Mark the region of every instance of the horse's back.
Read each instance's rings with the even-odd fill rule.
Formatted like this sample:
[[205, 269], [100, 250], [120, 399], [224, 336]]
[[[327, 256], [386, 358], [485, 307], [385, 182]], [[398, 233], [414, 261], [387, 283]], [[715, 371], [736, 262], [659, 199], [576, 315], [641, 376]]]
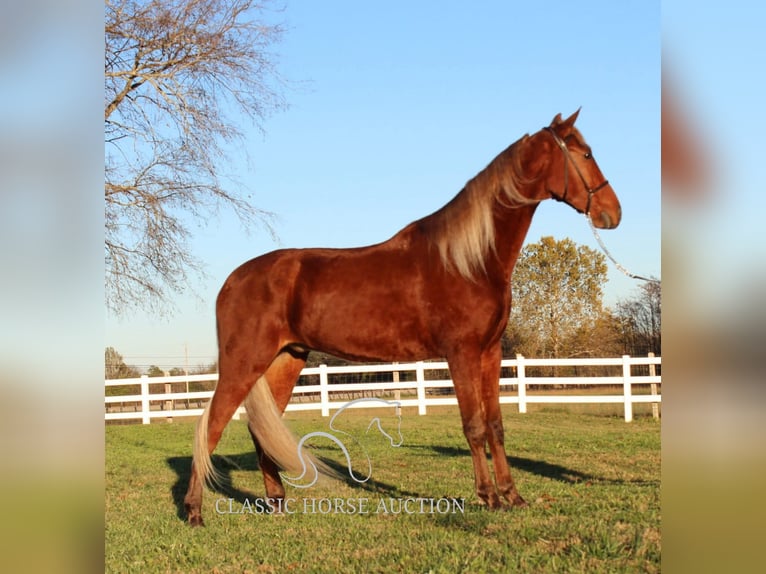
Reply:
[[346, 249], [315, 248], [278, 250], [255, 258], [243, 264], [229, 276], [219, 294], [217, 311], [220, 328], [221, 320], [228, 320], [232, 323], [267, 322], [271, 329], [279, 329], [281, 340], [353, 359], [363, 360], [412, 358], [432, 354], [426, 310], [429, 306], [423, 303], [424, 270], [413, 264], [416, 260], [395, 241], [360, 248]]

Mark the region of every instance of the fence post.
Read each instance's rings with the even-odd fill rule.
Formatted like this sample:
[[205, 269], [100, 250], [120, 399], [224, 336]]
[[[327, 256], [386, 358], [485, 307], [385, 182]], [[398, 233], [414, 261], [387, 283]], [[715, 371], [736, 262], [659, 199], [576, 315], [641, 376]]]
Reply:
[[[397, 403], [401, 400], [401, 389], [398, 388], [394, 390], [394, 399]], [[400, 371], [393, 371], [393, 382], [398, 384], [400, 381]], [[395, 412], [396, 416], [400, 416], [401, 412], [400, 405], [398, 404], [395, 408]], [[398, 362], [393, 362], [392, 365], [398, 365]]]
[[527, 411], [526, 390], [524, 357], [520, 354], [516, 354], [517, 366], [517, 381], [518, 407], [519, 413], [526, 413]]
[[[173, 400], [166, 400], [164, 404], [164, 410], [173, 412]], [[165, 394], [170, 394], [172, 391], [172, 387], [171, 383], [164, 383], [164, 390]], [[166, 419], [167, 423], [172, 423], [173, 419], [172, 414], [169, 414]]]
[[142, 375], [140, 384], [141, 388], [141, 400], [142, 422], [144, 424], [150, 424], [150, 419], [149, 386], [148, 375]]
[[416, 373], [418, 408], [418, 415], [426, 415], [426, 406], [424, 366], [423, 360], [416, 363]]
[[623, 381], [624, 403], [624, 414], [625, 422], [631, 422], [633, 418], [632, 391], [631, 380], [631, 372], [630, 355], [622, 355], [623, 363]]
[[319, 367], [320, 389], [320, 401], [321, 415], [325, 417], [329, 417], [329, 395], [328, 380], [327, 365], [322, 363]]
[[[655, 401], [652, 405], [652, 414], [654, 419], [659, 419], [659, 405]], [[656, 374], [656, 369], [654, 363], [649, 363], [649, 375], [653, 378]], [[656, 383], [650, 383], [651, 395], [657, 395], [658, 388]], [[655, 356], [654, 352], [649, 352], [648, 355], [652, 360]]]

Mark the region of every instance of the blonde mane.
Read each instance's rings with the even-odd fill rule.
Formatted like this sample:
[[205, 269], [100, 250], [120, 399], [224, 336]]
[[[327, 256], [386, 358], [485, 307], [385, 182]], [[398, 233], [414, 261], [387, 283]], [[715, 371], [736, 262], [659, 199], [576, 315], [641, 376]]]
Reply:
[[473, 279], [477, 273], [484, 273], [486, 257], [495, 250], [495, 229], [493, 212], [497, 203], [507, 209], [538, 203], [539, 199], [529, 199], [521, 194], [519, 187], [535, 181], [523, 175], [517, 148], [529, 137], [525, 136], [500, 154], [483, 170], [467, 183], [461, 192], [446, 205], [423, 221], [431, 242], [437, 249], [441, 259], [446, 268], [455, 270], [462, 278]]

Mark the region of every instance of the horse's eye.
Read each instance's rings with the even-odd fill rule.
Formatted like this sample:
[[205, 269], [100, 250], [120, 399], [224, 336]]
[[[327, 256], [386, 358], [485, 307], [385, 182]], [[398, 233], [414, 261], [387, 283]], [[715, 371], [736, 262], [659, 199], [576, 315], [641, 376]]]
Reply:
[[585, 152], [584, 155], [585, 159], [592, 159], [592, 153], [590, 152]]

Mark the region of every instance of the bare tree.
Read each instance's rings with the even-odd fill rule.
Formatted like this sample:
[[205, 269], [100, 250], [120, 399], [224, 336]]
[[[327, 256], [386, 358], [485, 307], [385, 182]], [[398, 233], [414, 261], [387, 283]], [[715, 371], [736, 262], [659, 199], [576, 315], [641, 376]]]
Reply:
[[617, 315], [621, 325], [623, 344], [626, 353], [637, 355], [644, 355], [651, 351], [660, 356], [661, 352], [661, 285], [659, 281], [654, 281], [643, 284], [639, 287], [637, 295], [630, 299], [620, 301], [617, 306]]
[[126, 365], [121, 354], [116, 351], [113, 347], [107, 347], [105, 350], [105, 379], [132, 378], [140, 376], [139, 371], [134, 367]]
[[105, 31], [105, 248], [107, 307], [116, 314], [134, 307], [157, 308], [167, 303], [169, 294], [188, 288], [190, 275], [202, 273], [202, 265], [187, 247], [191, 222], [202, 223], [224, 206], [233, 210], [246, 228], [261, 222], [270, 233], [269, 214], [254, 207], [247, 196], [224, 172], [224, 146], [244, 137], [238, 127], [244, 114], [259, 128], [268, 114], [284, 106], [282, 81], [274, 68], [275, 56], [269, 51], [284, 32], [279, 24], [264, 24], [265, 5], [251, 0], [106, 0]]

